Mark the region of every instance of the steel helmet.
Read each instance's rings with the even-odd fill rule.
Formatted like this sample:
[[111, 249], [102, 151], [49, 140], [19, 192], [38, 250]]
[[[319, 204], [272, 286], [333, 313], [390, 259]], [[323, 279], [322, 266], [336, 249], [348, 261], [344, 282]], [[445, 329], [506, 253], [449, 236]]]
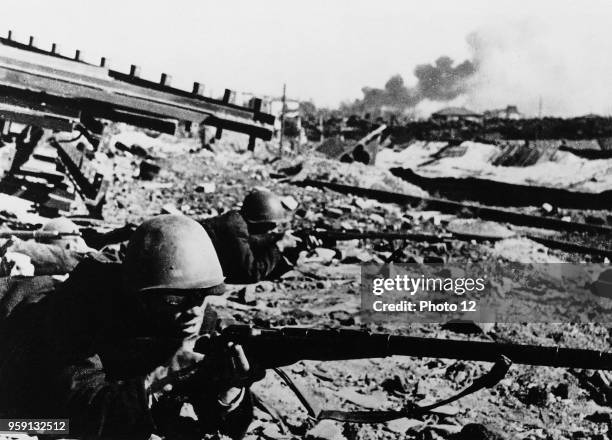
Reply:
[[262, 188], [256, 188], [245, 197], [242, 206], [241, 213], [245, 220], [250, 223], [280, 223], [289, 220], [289, 214], [290, 210], [283, 204], [282, 199], [268, 189]]
[[146, 291], [154, 289], [207, 289], [217, 286], [222, 287], [224, 279], [222, 269], [213, 245], [207, 233], [199, 223], [183, 215], [160, 215], [144, 222], [135, 230], [128, 244], [123, 265], [123, 279], [125, 287], [131, 291]]

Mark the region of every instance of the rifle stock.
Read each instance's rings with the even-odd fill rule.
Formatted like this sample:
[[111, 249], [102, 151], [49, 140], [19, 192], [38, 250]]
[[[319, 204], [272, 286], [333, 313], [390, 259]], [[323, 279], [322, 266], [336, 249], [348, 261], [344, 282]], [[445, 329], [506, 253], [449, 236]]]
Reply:
[[558, 347], [442, 339], [374, 333], [356, 330], [328, 330], [293, 328], [269, 329], [258, 329], [245, 325], [233, 325], [214, 335], [201, 337], [196, 344], [196, 351], [207, 355], [223, 349], [230, 342], [241, 345], [247, 357], [260, 367], [268, 369], [290, 365], [301, 360], [329, 361], [372, 358], [382, 358], [397, 355], [402, 356], [443, 358], [470, 361], [496, 362], [502, 355], [508, 357], [513, 363], [540, 366], [603, 370], [612, 370], [612, 353], [593, 350], [564, 348]]

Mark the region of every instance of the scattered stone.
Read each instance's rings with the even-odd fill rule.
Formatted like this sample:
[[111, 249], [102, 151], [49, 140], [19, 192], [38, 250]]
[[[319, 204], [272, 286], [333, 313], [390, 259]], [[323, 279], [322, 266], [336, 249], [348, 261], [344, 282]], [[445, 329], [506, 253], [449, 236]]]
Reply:
[[446, 437], [452, 434], [456, 434], [459, 433], [462, 428], [460, 425], [450, 424], [438, 424], [430, 426], [432, 427], [430, 428], [434, 430], [437, 432], [445, 437]]
[[216, 190], [216, 184], [213, 182], [208, 182], [197, 186], [196, 185], [195, 192], [208, 194], [210, 193], [214, 193]]
[[549, 203], [543, 203], [541, 207], [543, 212], [548, 214], [552, 214], [554, 210], [554, 207]]
[[389, 430], [399, 434], [404, 434], [411, 430], [415, 429], [414, 428], [422, 426], [425, 422], [418, 420], [404, 417], [399, 419], [393, 420], [387, 422], [387, 427]]
[[242, 288], [236, 291], [234, 295], [231, 295], [229, 299], [236, 302], [240, 304], [254, 306], [252, 305], [256, 305], [255, 289], [255, 285], [247, 285]]
[[423, 397], [427, 396], [428, 392], [426, 381], [422, 380], [419, 380], [415, 386], [413, 393], [414, 397]]
[[451, 417], [455, 416], [460, 413], [460, 409], [458, 406], [452, 405], [448, 404], [450, 405], [443, 405], [432, 410], [430, 412], [441, 415]]
[[333, 218], [337, 218], [341, 217], [344, 213], [341, 209], [335, 208], [326, 208], [323, 213], [325, 217]]
[[552, 386], [551, 393], [554, 395], [562, 399], [568, 399], [569, 395], [569, 385], [566, 383], [559, 383], [559, 384], [553, 387]]
[[266, 280], [262, 281], [261, 281], [256, 284], [255, 285], [255, 292], [271, 292], [275, 290], [275, 283], [271, 281]]
[[373, 222], [379, 224], [385, 224], [385, 220], [381, 215], [377, 214], [373, 213], [375, 214], [370, 214], [368, 218]]
[[167, 214], [182, 215], [182, 212], [174, 205], [169, 203], [164, 205], [163, 205], [161, 209], [161, 214]]
[[524, 399], [524, 403], [528, 405], [532, 405], [540, 407], [544, 407], [547, 403], [548, 399], [548, 393], [545, 386], [534, 385], [528, 388], [527, 393]]
[[330, 420], [322, 420], [316, 425], [308, 431], [305, 436], [305, 440], [346, 440], [342, 433], [342, 429], [337, 424]]
[[597, 411], [585, 417], [585, 419], [590, 421], [594, 423], [602, 423], [610, 425], [612, 425], [612, 414], [609, 412]]
[[155, 163], [147, 160], [143, 160], [140, 164], [139, 179], [144, 180], [152, 180], [161, 172], [161, 167]]
[[462, 428], [460, 432], [450, 437], [450, 439], [455, 440], [504, 440], [504, 437], [498, 433], [493, 431], [485, 426], [481, 424], [477, 423], [471, 423], [466, 425]]
[[397, 374], [391, 379], [385, 379], [381, 384], [381, 388], [390, 394], [403, 394], [407, 393], [407, 388], [405, 383]]
[[355, 207], [350, 205], [344, 204], [340, 205], [338, 205], [337, 208], [341, 209], [344, 213], [348, 213], [348, 214], [356, 212], [355, 211]]
[[458, 386], [464, 386], [466, 381], [472, 377], [473, 373], [473, 367], [462, 361], [458, 361], [446, 367], [445, 373], [445, 377], [450, 380], [454, 382]]
[[514, 236], [515, 232], [503, 225], [492, 221], [485, 221], [478, 219], [457, 219], [450, 222], [447, 226], [448, 231], [460, 236], [478, 238], [504, 239]]
[[286, 197], [282, 197], [281, 202], [287, 210], [293, 211], [297, 208], [299, 204], [295, 198], [291, 196], [284, 196]]
[[338, 311], [334, 311], [330, 313], [330, 318], [336, 321], [341, 325], [346, 326], [350, 326], [355, 324], [355, 320], [353, 316], [351, 316], [348, 312], [339, 310]]
[[277, 425], [271, 423], [267, 423], [261, 433], [265, 438], [273, 440], [277, 440], [284, 439], [288, 438], [288, 436], [280, 432], [280, 431]]
[[336, 251], [332, 249], [324, 248], [316, 248], [315, 250], [316, 256], [316, 260], [323, 263], [328, 263], [332, 261], [336, 255]]
[[357, 207], [362, 210], [364, 210], [372, 208], [377, 205], [377, 202], [370, 199], [357, 198], [353, 199], [353, 204]]
[[380, 409], [388, 404], [387, 395], [382, 392], [375, 392], [368, 395], [362, 394], [351, 388], [343, 388], [336, 393], [339, 397], [344, 399], [359, 406], [370, 409]]

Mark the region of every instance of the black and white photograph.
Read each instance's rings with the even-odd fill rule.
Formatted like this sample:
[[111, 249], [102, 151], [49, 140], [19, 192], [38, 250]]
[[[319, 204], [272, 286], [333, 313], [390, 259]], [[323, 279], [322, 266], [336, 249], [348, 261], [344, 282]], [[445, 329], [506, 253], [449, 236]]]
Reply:
[[151, 1], [4, 0], [0, 17], [0, 440], [71, 439], [188, 440], [611, 440], [612, 432], [612, 3], [608, 0], [429, 0], [199, 0]]

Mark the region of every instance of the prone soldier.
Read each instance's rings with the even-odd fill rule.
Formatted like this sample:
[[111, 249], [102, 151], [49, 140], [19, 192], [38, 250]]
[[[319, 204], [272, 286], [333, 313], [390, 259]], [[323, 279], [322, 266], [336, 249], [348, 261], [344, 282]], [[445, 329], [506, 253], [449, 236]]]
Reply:
[[299, 239], [286, 230], [279, 234], [290, 219], [291, 211], [279, 196], [264, 188], [256, 188], [246, 196], [240, 210], [231, 210], [219, 216], [205, 219], [199, 219], [200, 223], [209, 234], [215, 248], [228, 283], [243, 284], [253, 283], [282, 274], [290, 269], [291, 265], [282, 254], [287, 249], [293, 248], [298, 244]]
[[[252, 420], [252, 405], [248, 385], [262, 377], [255, 365], [250, 365], [239, 345], [230, 344], [222, 355], [210, 359], [192, 350], [202, 327], [206, 297], [223, 291], [223, 273], [209, 237], [198, 223], [184, 216], [164, 215], [146, 221], [136, 229], [130, 241], [122, 264], [89, 260], [81, 263], [54, 293], [35, 303], [17, 305], [0, 327], [0, 418], [65, 418], [70, 420], [70, 437], [146, 439], [153, 433], [166, 435], [177, 426], [182, 399], [188, 398], [198, 416], [197, 433], [220, 432], [233, 438], [241, 438]], [[194, 376], [198, 376], [197, 387], [190, 382]]]
[[3, 263], [0, 268], [0, 276], [12, 275], [10, 268], [19, 262], [19, 256], [28, 257], [34, 273], [19, 273], [23, 275], [65, 275], [74, 269], [79, 262], [87, 258], [94, 258], [104, 261], [108, 258], [95, 249], [89, 247], [80, 235], [78, 226], [67, 218], [59, 217], [48, 222], [40, 230], [31, 232], [30, 237], [37, 240], [23, 239], [18, 237], [24, 234], [18, 232], [12, 235], [7, 231], [8, 238], [0, 250], [0, 257]]

